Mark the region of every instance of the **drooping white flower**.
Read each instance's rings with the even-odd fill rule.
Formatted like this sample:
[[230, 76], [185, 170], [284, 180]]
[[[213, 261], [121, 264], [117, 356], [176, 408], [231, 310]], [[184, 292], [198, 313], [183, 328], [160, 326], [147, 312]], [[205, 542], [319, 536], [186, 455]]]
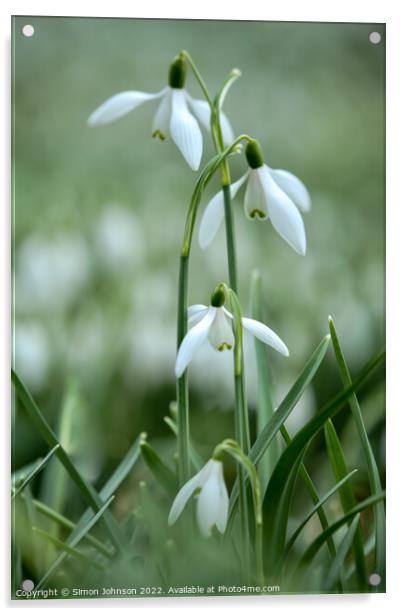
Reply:
[[223, 474], [223, 466], [220, 460], [210, 459], [202, 469], [186, 483], [182, 487], [177, 494], [170, 510], [168, 521], [168, 525], [173, 525], [177, 520], [192, 495], [197, 491], [197, 498], [196, 513], [198, 525], [203, 536], [210, 537], [212, 529], [215, 525], [219, 532], [223, 534], [225, 530], [228, 516], [229, 498]]
[[[253, 141], [247, 145], [246, 152], [249, 168], [245, 174], [230, 186], [231, 195], [233, 199], [242, 185], [246, 182], [246, 187], [244, 203], [245, 214], [249, 220], [265, 220], [270, 218], [275, 229], [292, 247], [296, 252], [302, 255], [306, 254], [306, 238], [303, 220], [300, 212], [306, 212], [310, 210], [311, 206], [310, 196], [304, 184], [295, 176], [286, 170], [273, 169], [264, 163], [259, 143]], [[213, 197], [207, 206], [202, 218], [199, 230], [199, 241], [201, 248], [205, 249], [212, 241], [224, 217], [224, 203], [222, 190]]]
[[[185, 62], [180, 58], [176, 58], [171, 65], [169, 73], [169, 85], [159, 92], [154, 94], [136, 91], [125, 91], [117, 94], [108, 99], [89, 116], [88, 124], [92, 126], [107, 124], [125, 115], [146, 102], [161, 99], [154, 117], [152, 128], [152, 135], [163, 140], [169, 136], [173, 139], [186, 161], [193, 170], [198, 170], [202, 155], [203, 140], [198, 121], [208, 130], [210, 130], [210, 110], [208, 102], [192, 98], [184, 87], [186, 72]], [[221, 120], [224, 141], [226, 146], [233, 141], [233, 132], [226, 116], [221, 112]]]
[[[234, 317], [223, 305], [225, 299], [219, 292], [215, 292], [212, 297], [210, 306], [199, 304], [188, 307], [188, 321], [189, 329], [182, 342], [177, 354], [175, 369], [176, 378], [180, 378], [197, 352], [206, 339], [218, 351], [231, 350], [234, 346], [235, 340], [230, 320]], [[242, 318], [242, 327], [260, 340], [285, 356], [289, 356], [289, 351], [284, 343], [276, 333], [264, 324], [251, 318]]]

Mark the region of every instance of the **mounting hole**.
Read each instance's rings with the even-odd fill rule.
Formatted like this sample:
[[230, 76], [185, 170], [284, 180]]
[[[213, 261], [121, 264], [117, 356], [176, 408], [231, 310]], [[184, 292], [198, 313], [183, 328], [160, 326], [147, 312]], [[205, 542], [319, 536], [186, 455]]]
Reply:
[[369, 40], [372, 44], [376, 45], [380, 43], [382, 38], [380, 33], [375, 31], [374, 31], [369, 34]]
[[379, 574], [375, 573], [372, 573], [369, 578], [369, 582], [371, 586], [377, 586], [379, 585], [381, 581], [381, 577]]
[[22, 27], [22, 32], [25, 37], [29, 37], [28, 38], [33, 36], [35, 31], [33, 26], [29, 24], [27, 24]]
[[22, 589], [28, 592], [31, 592], [34, 588], [34, 582], [31, 580], [27, 579], [22, 582]]

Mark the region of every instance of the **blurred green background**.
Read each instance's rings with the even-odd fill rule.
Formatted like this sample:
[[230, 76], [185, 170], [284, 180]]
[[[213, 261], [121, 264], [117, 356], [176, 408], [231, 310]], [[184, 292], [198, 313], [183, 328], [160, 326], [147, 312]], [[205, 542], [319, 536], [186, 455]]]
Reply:
[[[237, 134], [245, 132], [261, 140], [269, 166], [291, 170], [305, 182], [312, 196], [312, 210], [305, 218], [308, 242], [307, 257], [301, 258], [275, 233], [270, 223], [249, 223], [243, 214], [242, 193], [234, 204], [239, 253], [240, 297], [247, 314], [252, 269], [257, 268], [262, 272], [266, 321], [290, 347], [290, 359], [271, 353], [275, 402], [279, 402], [327, 329], [327, 316], [332, 314], [353, 373], [384, 343], [384, 89], [385, 29], [379, 24], [275, 23], [19, 17], [14, 19], [14, 301], [15, 366], [52, 424], [56, 426], [67, 386], [72, 381], [80, 392], [80, 404], [69, 446], [87, 478], [99, 482], [114, 467], [142, 429], [170, 462], [175, 443], [162, 419], [174, 397], [175, 321], [178, 260], [187, 207], [197, 176], [188, 168], [174, 144], [150, 139], [155, 103], [147, 104], [111, 125], [91, 129], [85, 124], [90, 113], [111, 94], [130, 89], [156, 93], [166, 85], [169, 62], [183, 47], [190, 52], [213, 93], [233, 66], [241, 69], [243, 74], [226, 98], [225, 109]], [[190, 367], [191, 417], [194, 439], [207, 458], [218, 439], [232, 435], [232, 369], [229, 354], [218, 354], [207, 346]], [[206, 253], [194, 241], [190, 277], [190, 303], [207, 303], [213, 286], [227, 278], [223, 228]], [[292, 433], [340, 386], [335, 362], [331, 356], [289, 421]], [[47, 450], [23, 413], [17, 408], [14, 465], [19, 467]], [[378, 452], [382, 454], [383, 386], [374, 383], [363, 394], [363, 412]], [[351, 465], [360, 455], [346, 410], [338, 419]], [[247, 385], [251, 411], [256, 405], [253, 346], [246, 340]], [[230, 162], [234, 180], [245, 171], [245, 159], [239, 155]], [[191, 95], [202, 98], [196, 82], [190, 75], [186, 84]], [[208, 136], [204, 133], [204, 165], [213, 153]], [[27, 22], [35, 27], [35, 36], [26, 39], [20, 31]], [[369, 42], [369, 32], [378, 30], [384, 39], [376, 46]], [[201, 202], [201, 212], [218, 186], [217, 179]], [[319, 466], [321, 451], [319, 443], [314, 453], [313, 473]]]

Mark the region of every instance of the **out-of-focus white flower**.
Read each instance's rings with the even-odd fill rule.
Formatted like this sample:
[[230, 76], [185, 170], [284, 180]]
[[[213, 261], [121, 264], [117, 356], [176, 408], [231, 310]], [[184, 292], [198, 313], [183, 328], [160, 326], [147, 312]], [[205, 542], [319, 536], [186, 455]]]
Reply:
[[107, 269], [112, 270], [118, 270], [122, 267], [127, 266], [131, 266], [141, 261], [145, 253], [144, 232], [136, 216], [127, 208], [121, 205], [112, 203], [105, 206], [96, 223], [95, 234], [95, 238], [98, 257]]
[[[216, 303], [214, 300], [215, 294], [213, 294], [210, 306], [199, 304], [190, 306], [188, 310], [188, 323], [190, 328], [183, 340], [177, 354], [175, 370], [176, 377], [180, 378], [192, 360], [195, 354], [206, 339], [218, 351], [231, 350], [235, 343], [233, 331], [229, 319], [233, 319], [232, 315], [223, 305], [223, 300], [218, 293]], [[287, 357], [289, 352], [285, 344], [275, 332], [261, 322], [248, 318], [242, 318], [243, 328], [260, 340]]]
[[[210, 131], [210, 108], [206, 101], [198, 100], [191, 97], [184, 87], [186, 72], [186, 63], [179, 57], [172, 62], [169, 73], [169, 84], [159, 92], [154, 94], [137, 91], [125, 91], [117, 94], [108, 99], [89, 116], [88, 123], [91, 127], [109, 123], [123, 116], [146, 102], [160, 99], [160, 103], [154, 117], [152, 129], [154, 137], [158, 137], [163, 140], [170, 135], [192, 170], [198, 170], [201, 161], [203, 144], [202, 135], [197, 119], [206, 128]], [[224, 143], [229, 145], [233, 140], [233, 133], [227, 117], [221, 112], [221, 120]]]
[[176, 496], [171, 508], [168, 520], [169, 525], [174, 524], [182, 512], [186, 504], [193, 494], [197, 491], [196, 495], [197, 499], [196, 512], [198, 525], [203, 536], [210, 537], [212, 529], [215, 525], [219, 532], [223, 534], [226, 528], [228, 514], [229, 498], [223, 474], [223, 466], [220, 460], [210, 459], [207, 463], [199, 472], [186, 483], [182, 487]]
[[36, 308], [43, 308], [51, 310], [63, 309], [67, 307], [82, 293], [90, 278], [92, 269], [91, 258], [86, 240], [78, 233], [59, 232], [50, 238], [38, 235], [28, 236], [17, 250], [16, 259], [16, 299], [18, 310], [29, 312]]
[[49, 341], [46, 333], [41, 324], [34, 322], [21, 322], [17, 321], [15, 328], [14, 357], [14, 366], [16, 371], [34, 392], [40, 390], [45, 384], [49, 371]]
[[[234, 198], [242, 185], [246, 183], [244, 206], [245, 214], [249, 220], [265, 220], [270, 218], [275, 229], [292, 247], [296, 252], [302, 255], [306, 254], [306, 238], [303, 220], [300, 213], [309, 211], [311, 207], [311, 202], [309, 194], [303, 183], [295, 176], [288, 171], [270, 168], [264, 163], [259, 144], [253, 141], [247, 145], [246, 152], [249, 168], [245, 174], [230, 186], [231, 197]], [[199, 241], [201, 248], [205, 249], [211, 242], [224, 218], [224, 203], [222, 190], [211, 199], [204, 212], [199, 229]]]

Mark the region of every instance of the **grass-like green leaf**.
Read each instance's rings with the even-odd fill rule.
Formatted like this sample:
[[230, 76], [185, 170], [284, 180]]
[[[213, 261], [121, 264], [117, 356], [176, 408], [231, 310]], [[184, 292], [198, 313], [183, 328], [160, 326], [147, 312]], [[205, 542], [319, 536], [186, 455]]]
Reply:
[[57, 451], [60, 446], [61, 445], [57, 444], [48, 453], [43, 460], [41, 460], [37, 466], [33, 468], [29, 474], [19, 483], [12, 495], [13, 499], [21, 493], [24, 489], [46, 466], [53, 456]]
[[[37, 525], [37, 513], [34, 507], [33, 503], [33, 499], [29, 483], [23, 492], [24, 496], [24, 501], [26, 512], [28, 524], [29, 528], [31, 529]], [[36, 573], [42, 570], [43, 562], [43, 553], [40, 548], [36, 534], [32, 532], [32, 542], [31, 546], [32, 552], [32, 560], [35, 572]]]
[[[204, 466], [205, 462], [195, 448], [190, 440], [189, 447], [189, 451], [190, 459], [194, 467], [197, 472]], [[174, 434], [177, 436], [177, 424], [175, 420], [168, 416], [165, 416], [164, 419], [165, 422]]]
[[[59, 526], [71, 531], [76, 529], [76, 525], [73, 521], [36, 499], [32, 499], [32, 502], [37, 511], [59, 525]], [[105, 556], [109, 558], [113, 557], [114, 553], [114, 550], [107, 547], [91, 534], [87, 533], [83, 538]]]
[[[348, 400], [353, 419], [355, 423], [360, 441], [365, 457], [366, 461], [371, 492], [378, 493], [382, 490], [380, 475], [373, 451], [371, 447], [365, 427], [361, 410], [356, 394], [352, 393]], [[379, 501], [374, 508], [375, 536], [375, 568], [384, 583], [385, 580], [385, 557], [386, 551], [385, 536], [385, 512], [384, 503]], [[330, 318], [329, 325], [334, 351], [343, 385], [347, 387], [351, 382], [351, 377], [341, 346], [335, 327], [334, 321]]]
[[[373, 533], [368, 539], [365, 543], [364, 548], [364, 554], [366, 558], [374, 551], [376, 542], [375, 533]], [[355, 575], [356, 568], [355, 567], [355, 562], [351, 562], [347, 568], [344, 575], [345, 581], [347, 581]]]
[[[257, 372], [257, 379], [258, 383], [257, 394], [257, 406], [256, 421], [257, 435], [260, 435], [265, 427], [273, 416], [274, 410], [268, 353], [266, 345], [256, 338], [254, 338]], [[262, 490], [264, 493], [270, 476], [280, 454], [278, 436], [277, 434], [273, 439], [270, 445], [257, 466]], [[251, 317], [263, 323], [264, 319], [262, 304], [262, 288], [261, 275], [259, 271], [255, 270], [252, 277], [251, 292]]]
[[[86, 554], [70, 546], [61, 540], [57, 537], [51, 535], [46, 531], [42, 529], [37, 527], [33, 527], [33, 531], [45, 538], [61, 551], [66, 552], [70, 556], [86, 564], [97, 568], [103, 570], [104, 568], [100, 563], [86, 555]], [[40, 586], [38, 584], [37, 588]]]
[[[66, 452], [71, 452], [74, 448], [74, 435], [77, 431], [73, 429], [77, 422], [77, 418], [82, 411], [82, 404], [80, 399], [77, 385], [75, 381], [70, 381], [67, 385], [56, 427], [55, 433], [59, 442]], [[69, 477], [63, 465], [59, 464], [55, 459], [46, 469], [41, 480], [39, 496], [38, 499], [47, 504], [56, 511], [62, 512], [68, 495], [68, 489]], [[48, 530], [51, 535], [57, 533], [57, 526], [50, 525]]]
[[[110, 498], [117, 490], [132, 470], [135, 464], [138, 460], [140, 456], [140, 441], [148, 436], [143, 431], [136, 439], [118, 466], [99, 492], [100, 497], [104, 502]], [[79, 520], [81, 522], [83, 518]]]
[[[348, 474], [347, 465], [342, 447], [332, 421], [328, 420], [324, 426], [325, 437], [329, 459], [335, 479], [338, 482]], [[364, 591], [367, 587], [367, 577], [361, 529], [359, 526], [356, 532], [353, 536], [353, 542], [357, 576], [357, 580], [360, 590]], [[339, 491], [340, 499], [343, 511], [345, 514], [356, 505], [356, 501], [351, 482], [348, 481], [342, 485]]]
[[348, 552], [353, 542], [358, 529], [359, 521], [359, 514], [356, 514], [355, 518], [353, 518], [348, 529], [339, 546], [336, 557], [332, 562], [327, 573], [324, 577], [324, 591], [329, 592], [340, 578], [342, 572], [342, 568]]
[[[323, 531], [330, 525], [325, 511], [323, 505], [320, 505], [320, 497], [312, 479], [309, 474], [303, 462], [299, 466], [299, 476], [304, 483], [308, 491], [314, 505], [318, 509], [316, 509]], [[330, 558], [334, 558], [336, 554], [335, 544], [331, 536], [327, 539], [327, 544]], [[292, 440], [284, 424], [283, 423], [280, 430], [285, 442], [288, 447]], [[340, 582], [338, 585], [340, 591], [342, 590]]]
[[[249, 453], [249, 457], [253, 464], [257, 466], [270, 444], [277, 434], [283, 424], [301, 397], [313, 378], [325, 356], [329, 343], [330, 337], [326, 336], [320, 343], [311, 356], [302, 371], [300, 375], [291, 388], [286, 396], [278, 407], [273, 416], [257, 438]], [[239, 487], [237, 481], [233, 488], [230, 499], [229, 529], [232, 529], [239, 493]]]
[[27, 464], [22, 467], [17, 469], [13, 472], [11, 477], [12, 489], [16, 489], [20, 482], [24, 480], [35, 468], [41, 462], [42, 458], [38, 458], [35, 460]]
[[140, 443], [140, 447], [142, 455], [148, 467], [159, 483], [160, 483], [170, 496], [175, 494], [178, 488], [177, 479], [174, 473], [162, 460], [154, 448], [143, 438]]
[[306, 572], [306, 568], [309, 566], [329, 535], [333, 535], [339, 528], [346, 524], [358, 514], [367, 508], [371, 507], [385, 498], [385, 492], [373, 495], [361, 502], [346, 514], [333, 523], [330, 527], [317, 536], [304, 553], [301, 558], [296, 568], [290, 581], [292, 588], [295, 581], [300, 579], [300, 575]]
[[[94, 512], [101, 510], [104, 503], [101, 498], [90, 484], [83, 478], [67, 453], [60, 444], [55, 434], [43, 416], [26, 387], [13, 370], [12, 373], [12, 379], [16, 390], [20, 400], [31, 420], [50, 447], [55, 447], [59, 445], [55, 453], [78, 488], [86, 502]], [[125, 552], [125, 539], [114, 517], [109, 511], [105, 511], [102, 521], [113, 543], [119, 552]]]
[[[290, 551], [296, 540], [306, 525], [312, 517], [327, 501], [332, 496], [337, 493], [344, 483], [357, 472], [357, 469], [354, 469], [344, 477], [327, 492], [317, 502], [304, 519], [296, 529], [287, 543], [284, 556], [284, 559]], [[330, 525], [328, 523], [327, 527]]]
[[[65, 542], [60, 542], [63, 544], [58, 546], [63, 554], [68, 555], [89, 532], [102, 517], [111, 503], [114, 499], [114, 495], [108, 499], [108, 500], [91, 518], [76, 534], [73, 539], [69, 539]], [[37, 585], [36, 589], [42, 588], [55, 572], [60, 565], [62, 561], [59, 557], [46, 572]], [[57, 543], [60, 540], [56, 539]], [[91, 564], [93, 562], [91, 558]]]
[[289, 508], [296, 478], [298, 473], [294, 472], [299, 466], [302, 461], [304, 451], [308, 444], [323, 427], [326, 421], [335, 415], [342, 407], [352, 392], [358, 389], [373, 371], [377, 367], [384, 361], [384, 353], [382, 352], [367, 363], [350, 387], [341, 392], [326, 404], [321, 411], [308, 422], [295, 436], [291, 443], [282, 454], [270, 479], [265, 496], [263, 509], [264, 515], [264, 538], [267, 561], [267, 572], [273, 572], [285, 546], [286, 531], [289, 514]]
[[[104, 485], [99, 494], [100, 498], [104, 503], [109, 500], [130, 472], [138, 459], [140, 455], [140, 443], [142, 439], [146, 437], [146, 433], [141, 433], [137, 438], [119, 465], [111, 476]], [[82, 515], [69, 536], [65, 542], [68, 543], [75, 541], [76, 537], [80, 536], [83, 531], [92, 518], [93, 514], [92, 509], [88, 508]], [[66, 553], [62, 552], [57, 558], [53, 566], [57, 569], [66, 558]]]

